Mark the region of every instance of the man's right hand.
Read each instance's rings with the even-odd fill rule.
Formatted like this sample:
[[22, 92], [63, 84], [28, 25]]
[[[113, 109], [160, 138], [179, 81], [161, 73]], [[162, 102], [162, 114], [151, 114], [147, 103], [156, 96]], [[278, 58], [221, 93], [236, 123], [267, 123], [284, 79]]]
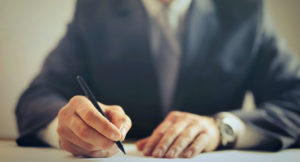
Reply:
[[57, 132], [60, 138], [60, 144], [62, 148], [76, 156], [97, 157], [107, 157], [117, 153], [118, 149], [114, 142], [119, 140], [123, 141], [132, 124], [130, 118], [128, 117], [120, 106], [112, 105], [113, 106], [106, 105], [99, 103], [103, 111], [108, 119], [105, 118], [93, 105], [86, 97], [82, 96], [75, 96], [59, 111], [58, 116], [58, 123]]

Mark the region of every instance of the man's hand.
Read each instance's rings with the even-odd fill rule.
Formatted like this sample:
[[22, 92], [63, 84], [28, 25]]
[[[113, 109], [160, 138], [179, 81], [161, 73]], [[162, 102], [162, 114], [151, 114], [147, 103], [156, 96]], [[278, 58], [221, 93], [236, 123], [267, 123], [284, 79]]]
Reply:
[[123, 141], [132, 124], [130, 118], [124, 113], [123, 109], [119, 106], [110, 106], [99, 103], [101, 106], [108, 119], [105, 118], [92, 104], [86, 97], [82, 96], [75, 96], [59, 111], [58, 116], [58, 123], [57, 132], [60, 138], [60, 144], [62, 148], [70, 152], [74, 155], [77, 155], [89, 157], [107, 157], [112, 155], [116, 153], [118, 149], [114, 142], [119, 140]]
[[220, 135], [219, 130], [215, 121], [213, 118], [205, 116], [201, 116], [189, 113], [183, 112], [174, 111], [169, 113], [165, 120], [154, 130], [151, 136], [144, 139], [140, 140], [136, 143], [139, 150], [143, 151], [145, 156], [152, 156], [160, 158], [164, 157], [169, 158], [174, 158], [180, 156], [187, 158], [192, 157], [202, 152], [207, 152], [212, 151], [216, 149], [220, 142]]

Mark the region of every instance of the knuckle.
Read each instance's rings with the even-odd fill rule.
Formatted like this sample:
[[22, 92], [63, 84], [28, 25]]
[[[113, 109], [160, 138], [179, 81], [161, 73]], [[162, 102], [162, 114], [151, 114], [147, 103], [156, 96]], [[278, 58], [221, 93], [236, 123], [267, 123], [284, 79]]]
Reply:
[[75, 96], [74, 96], [70, 99], [69, 104], [72, 105], [77, 105], [83, 101], [84, 97], [79, 95]]
[[152, 135], [155, 135], [161, 137], [166, 133], [161, 129], [157, 129], [157, 128], [153, 131]]
[[171, 111], [168, 116], [175, 117], [179, 116], [180, 114], [180, 112], [178, 111]]
[[190, 121], [191, 123], [198, 124], [202, 121], [199, 120], [194, 118], [191, 118]]
[[86, 121], [86, 122], [90, 123], [95, 121], [97, 119], [97, 115], [93, 112], [94, 111], [88, 110], [85, 115], [84, 118]]
[[182, 136], [183, 139], [192, 138], [193, 135], [192, 130], [186, 130], [188, 131], [184, 131], [181, 136]]
[[173, 135], [173, 134], [177, 134], [178, 133], [178, 129], [177, 129], [173, 127], [169, 129], [168, 134]]
[[190, 114], [186, 113], [181, 113], [181, 117], [184, 119], [191, 118]]
[[157, 131], [156, 135], [160, 137], [163, 137], [165, 133], [162, 131]]
[[79, 137], [85, 139], [89, 137], [89, 128], [86, 126], [81, 126], [77, 129], [78, 135]]
[[123, 111], [123, 108], [119, 105], [114, 105], [111, 107], [117, 111]]

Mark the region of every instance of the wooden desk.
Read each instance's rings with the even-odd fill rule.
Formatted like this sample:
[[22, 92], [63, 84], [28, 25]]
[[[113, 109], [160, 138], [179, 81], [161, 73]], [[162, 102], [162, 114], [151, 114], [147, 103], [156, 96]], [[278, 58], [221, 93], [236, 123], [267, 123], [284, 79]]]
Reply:
[[273, 153], [246, 151], [238, 151], [234, 150], [224, 151], [218, 151], [210, 153], [203, 153], [192, 159], [184, 159], [180, 158], [174, 159], [157, 159], [149, 157], [144, 157], [141, 152], [138, 152], [134, 144], [125, 144], [125, 148], [127, 152], [126, 156], [120, 153], [112, 157], [108, 158], [77, 158], [73, 156], [67, 152], [59, 149], [49, 148], [20, 147], [17, 146], [14, 141], [5, 141], [1, 140], [0, 143], [0, 161], [7, 162], [16, 162], [23, 161], [38, 162], [53, 161], [57, 162], [78, 161], [88, 161], [111, 162], [133, 162], [137, 161], [146, 162], [172, 161], [179, 162], [179, 161], [210, 162], [218, 161], [225, 162], [235, 162], [239, 161], [248, 162], [300, 162], [300, 149], [291, 149]]

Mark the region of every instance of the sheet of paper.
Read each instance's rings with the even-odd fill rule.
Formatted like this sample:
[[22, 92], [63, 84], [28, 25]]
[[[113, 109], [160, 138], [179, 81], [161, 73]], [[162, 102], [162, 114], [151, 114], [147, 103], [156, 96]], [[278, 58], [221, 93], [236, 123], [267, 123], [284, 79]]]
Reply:
[[291, 149], [278, 152], [264, 152], [242, 151], [231, 150], [227, 151], [219, 151], [208, 153], [199, 154], [199, 155], [191, 159], [185, 159], [181, 158], [171, 159], [144, 157], [142, 153], [137, 150], [134, 144], [124, 144], [127, 154], [128, 155], [123, 155], [121, 152], [116, 155], [112, 157], [106, 158], [82, 158], [74, 157], [69, 153], [65, 151], [58, 149], [48, 148], [26, 147], [19, 147], [12, 141], [0, 141], [0, 161], [6, 162], [25, 161], [36, 162], [34, 161], [41, 162], [51, 161], [60, 162], [76, 161], [83, 162], [87, 161], [104, 162], [162, 162], [169, 161], [180, 162], [184, 161], [195, 162], [215, 162], [219, 161], [223, 162], [227, 161], [234, 162], [277, 162], [300, 162], [300, 149]]

